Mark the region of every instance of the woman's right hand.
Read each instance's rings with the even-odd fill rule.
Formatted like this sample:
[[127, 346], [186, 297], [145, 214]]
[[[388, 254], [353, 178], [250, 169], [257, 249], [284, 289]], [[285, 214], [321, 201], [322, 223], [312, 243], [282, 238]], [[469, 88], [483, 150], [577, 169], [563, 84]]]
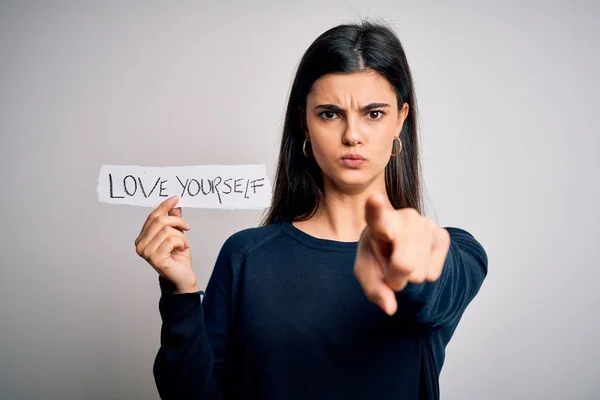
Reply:
[[195, 274], [192, 268], [190, 246], [184, 232], [190, 230], [190, 226], [182, 217], [181, 208], [174, 208], [178, 200], [178, 196], [172, 196], [164, 201], [150, 213], [135, 241], [136, 253], [143, 258], [164, 278], [174, 284], [176, 293], [198, 292]]

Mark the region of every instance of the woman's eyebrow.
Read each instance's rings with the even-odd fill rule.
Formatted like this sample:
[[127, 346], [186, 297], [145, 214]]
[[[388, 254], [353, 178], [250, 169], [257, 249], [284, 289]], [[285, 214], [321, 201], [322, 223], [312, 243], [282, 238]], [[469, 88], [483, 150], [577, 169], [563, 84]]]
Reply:
[[[390, 105], [386, 103], [371, 103], [367, 105], [363, 107], [362, 107], [360, 111], [364, 111], [363, 112], [378, 108], [390, 107]], [[313, 108], [318, 109], [323, 109], [329, 111], [334, 111], [338, 112], [343, 110], [338, 106], [333, 104], [321, 104], [323, 105], [318, 105]]]
[[329, 111], [341, 111], [340, 107], [337, 106], [332, 104], [321, 104], [323, 105], [318, 105], [313, 108], [316, 109], [321, 109]]
[[368, 111], [372, 109], [390, 107], [390, 105], [386, 103], [371, 103], [361, 109], [361, 111]]

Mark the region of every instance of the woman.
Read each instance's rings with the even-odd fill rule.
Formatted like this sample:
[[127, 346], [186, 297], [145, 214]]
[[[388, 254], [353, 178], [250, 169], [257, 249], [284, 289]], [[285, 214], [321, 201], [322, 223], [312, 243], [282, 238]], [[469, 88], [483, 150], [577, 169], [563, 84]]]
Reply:
[[228, 238], [218, 256], [202, 301], [192, 267], [189, 244], [184, 234], [190, 228], [177, 205], [177, 197], [168, 199], [150, 214], [136, 241], [136, 251], [158, 271], [161, 290], [160, 311], [162, 319], [161, 345], [155, 361], [154, 376], [162, 399], [320, 399], [439, 399], [438, 379], [447, 345], [463, 313], [480, 288], [487, 273], [487, 255], [471, 234], [458, 228], [442, 228], [422, 215], [415, 98], [410, 71], [402, 46], [393, 32], [384, 26], [365, 22], [357, 25], [340, 25], [324, 33], [309, 47], [299, 66], [288, 103], [272, 205], [262, 227], [243, 230]]

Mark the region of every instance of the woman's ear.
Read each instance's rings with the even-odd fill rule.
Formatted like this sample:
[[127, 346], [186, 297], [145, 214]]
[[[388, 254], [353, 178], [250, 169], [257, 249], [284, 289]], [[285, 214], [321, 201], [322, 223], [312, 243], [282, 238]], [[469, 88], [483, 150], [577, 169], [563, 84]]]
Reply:
[[408, 103], [404, 102], [401, 108], [399, 108], [398, 112], [398, 116], [396, 132], [401, 132], [403, 127], [404, 122], [406, 119], [408, 115], [409, 111], [409, 107]]

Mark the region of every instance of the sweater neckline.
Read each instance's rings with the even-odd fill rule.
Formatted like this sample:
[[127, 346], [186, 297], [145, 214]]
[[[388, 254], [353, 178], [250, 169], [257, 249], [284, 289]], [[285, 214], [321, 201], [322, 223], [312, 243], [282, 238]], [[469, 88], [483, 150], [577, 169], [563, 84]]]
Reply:
[[288, 221], [283, 221], [281, 225], [282, 230], [290, 236], [302, 244], [314, 248], [333, 251], [344, 252], [356, 252], [358, 241], [348, 242], [339, 241], [328, 239], [324, 239], [313, 236], [301, 230]]

